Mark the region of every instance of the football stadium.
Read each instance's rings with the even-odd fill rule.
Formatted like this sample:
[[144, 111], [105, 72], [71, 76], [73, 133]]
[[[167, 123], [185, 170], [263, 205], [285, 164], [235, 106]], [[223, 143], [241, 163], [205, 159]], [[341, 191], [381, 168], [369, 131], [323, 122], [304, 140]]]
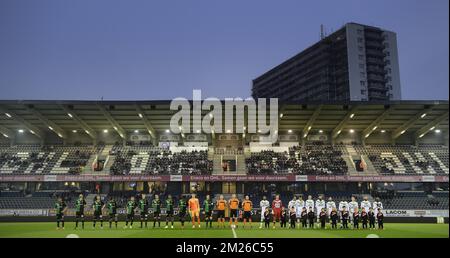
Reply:
[[[408, 238], [448, 238], [449, 196], [448, 101], [364, 101], [279, 103], [277, 107], [254, 108], [235, 105], [233, 119], [224, 119], [228, 106], [197, 109], [195, 102], [190, 100], [183, 125], [174, 131], [173, 120], [180, 108], [173, 108], [170, 101], [28, 101], [4, 100], [0, 103], [0, 238], [38, 237], [165, 238], [347, 238], [351, 237]], [[259, 122], [263, 116], [272, 118], [271, 122], [277, 125], [270, 141], [260, 141], [269, 133]], [[263, 114], [254, 120], [254, 113]]]

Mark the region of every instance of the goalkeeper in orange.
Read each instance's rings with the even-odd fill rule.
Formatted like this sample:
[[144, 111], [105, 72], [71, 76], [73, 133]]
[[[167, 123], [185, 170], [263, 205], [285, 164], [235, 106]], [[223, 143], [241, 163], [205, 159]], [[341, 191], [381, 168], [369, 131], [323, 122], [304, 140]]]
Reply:
[[188, 202], [189, 212], [192, 219], [192, 227], [195, 228], [195, 219], [197, 219], [198, 228], [200, 228], [200, 206], [198, 198], [196, 198], [196, 194], [192, 194], [192, 196], [189, 200]]

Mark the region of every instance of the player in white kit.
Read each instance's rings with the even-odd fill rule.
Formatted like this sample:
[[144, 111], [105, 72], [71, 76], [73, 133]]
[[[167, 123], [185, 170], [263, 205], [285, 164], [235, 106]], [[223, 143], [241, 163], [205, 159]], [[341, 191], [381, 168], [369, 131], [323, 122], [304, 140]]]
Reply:
[[[291, 210], [296, 208], [296, 201], [297, 199], [295, 195], [294, 195], [292, 200], [290, 202], [289, 200], [288, 207], [288, 211], [292, 211]], [[289, 217], [289, 224], [290, 222], [290, 215]]]
[[317, 217], [319, 217], [320, 213], [322, 210], [322, 209], [326, 207], [326, 203], [325, 200], [324, 200], [322, 195], [320, 195], [316, 201], [315, 203], [316, 213]]
[[289, 201], [288, 205], [288, 209], [291, 210], [291, 208], [295, 208], [297, 200], [296, 196], [294, 195], [292, 200], [290, 201]]
[[327, 204], [326, 202], [326, 207], [328, 216], [330, 216], [331, 212], [334, 209], [332, 208], [336, 208], [336, 205], [332, 198], [333, 197], [329, 197]]
[[305, 206], [308, 212], [311, 208], [314, 212], [314, 207], [315, 205], [311, 195], [309, 195], [307, 200], [305, 202]]
[[341, 214], [345, 207], [347, 210], [348, 206], [348, 202], [344, 200], [339, 202], [338, 210], [340, 214]]
[[263, 226], [264, 220], [264, 214], [267, 208], [270, 207], [270, 204], [266, 197], [267, 196], [263, 196], [263, 198], [260, 202], [261, 213], [260, 228], [260, 230]]
[[351, 202], [348, 203], [348, 209], [347, 209], [349, 212], [350, 225], [353, 225], [353, 214], [359, 207], [358, 203], [355, 197], [353, 195], [351, 198]]
[[369, 210], [372, 206], [367, 196], [364, 196], [363, 200], [360, 205], [362, 211], [363, 207], [366, 211], [370, 211]]
[[304, 201], [302, 196], [299, 196], [299, 197], [296, 202], [296, 212], [297, 224], [300, 229], [301, 224], [300, 221], [302, 211], [305, 206], [305, 201]]
[[377, 197], [373, 203], [373, 208], [375, 216], [376, 218], [378, 211], [379, 207], [382, 211], [383, 209], [383, 205], [379, 198]]

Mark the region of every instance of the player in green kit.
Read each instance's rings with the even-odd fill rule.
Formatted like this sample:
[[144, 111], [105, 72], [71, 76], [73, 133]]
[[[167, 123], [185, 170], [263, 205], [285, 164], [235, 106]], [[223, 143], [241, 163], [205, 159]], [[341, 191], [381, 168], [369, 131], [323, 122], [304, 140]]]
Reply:
[[[55, 204], [55, 209], [57, 225], [57, 230], [62, 229], [64, 229], [64, 214], [67, 208], [65, 203], [61, 197], [60, 196]], [[61, 223], [61, 228], [60, 226]]]
[[158, 223], [158, 227], [160, 227], [161, 221], [160, 222], [161, 206], [161, 200], [160, 200], [158, 195], [155, 195], [153, 200], [152, 201], [152, 206], [154, 219], [153, 224], [153, 228], [155, 228], [156, 224], [157, 221]]
[[214, 204], [212, 201], [210, 197], [210, 195], [206, 195], [206, 198], [203, 203], [203, 212], [205, 216], [206, 229], [207, 228], [209, 223], [210, 228], [212, 228], [212, 224], [213, 218], [212, 213], [214, 208]]
[[104, 208], [104, 204], [99, 195], [97, 195], [93, 203], [93, 209], [94, 213], [93, 222], [93, 227], [95, 230], [96, 224], [96, 223], [99, 219], [101, 225], [101, 229], [103, 229], [103, 220], [102, 211]]
[[187, 211], [187, 202], [184, 196], [180, 196], [180, 198], [178, 204], [178, 213], [181, 224], [181, 227], [184, 228], [185, 219]]
[[174, 228], [174, 202], [172, 196], [169, 194], [165, 202], [166, 204], [166, 225], [165, 227], [167, 230], [169, 221], [170, 219], [171, 223], [171, 228]]
[[76, 224], [75, 229], [79, 228], [78, 227], [79, 222], [81, 219], [82, 229], [84, 229], [84, 210], [86, 203], [83, 194], [80, 194], [78, 199], [75, 202], [76, 220]]
[[117, 203], [111, 196], [107, 204], [107, 207], [109, 215], [109, 227], [111, 230], [113, 221], [115, 222], [115, 226], [117, 229], [118, 225], [118, 220], [117, 207]]
[[139, 209], [140, 213], [140, 221], [141, 225], [140, 228], [143, 228], [143, 223], [145, 220], [145, 228], [147, 228], [148, 216], [148, 201], [145, 194], [142, 194], [138, 204]]
[[126, 209], [127, 213], [126, 220], [126, 224], [124, 228], [126, 228], [128, 227], [128, 223], [130, 222], [130, 226], [129, 228], [131, 229], [133, 224], [135, 212], [136, 206], [135, 197], [134, 199], [133, 195], [127, 203]]

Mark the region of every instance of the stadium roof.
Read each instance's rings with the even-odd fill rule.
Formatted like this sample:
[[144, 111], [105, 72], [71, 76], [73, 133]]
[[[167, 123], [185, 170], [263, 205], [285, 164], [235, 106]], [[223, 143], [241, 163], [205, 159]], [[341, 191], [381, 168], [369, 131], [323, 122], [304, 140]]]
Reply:
[[[148, 132], [154, 136], [162, 133], [169, 129], [170, 120], [175, 111], [170, 110], [170, 101], [159, 100], [155, 101], [56, 101], [40, 100], [36, 101], [8, 100], [0, 100], [0, 133], [5, 135], [14, 134], [16, 130], [28, 130], [39, 136], [52, 131], [64, 139], [74, 130], [88, 132], [93, 137], [104, 129], [115, 130], [120, 134], [127, 135], [137, 130]], [[448, 101], [392, 101], [390, 102], [325, 102], [290, 103], [280, 104], [279, 130], [281, 135], [289, 130], [300, 135], [308, 134], [309, 131], [322, 130], [335, 136], [342, 130], [352, 129], [365, 135], [369, 135], [375, 129], [389, 131], [394, 139], [406, 131], [413, 131], [418, 136], [434, 128], [448, 131]], [[204, 116], [209, 111], [202, 111]]]

